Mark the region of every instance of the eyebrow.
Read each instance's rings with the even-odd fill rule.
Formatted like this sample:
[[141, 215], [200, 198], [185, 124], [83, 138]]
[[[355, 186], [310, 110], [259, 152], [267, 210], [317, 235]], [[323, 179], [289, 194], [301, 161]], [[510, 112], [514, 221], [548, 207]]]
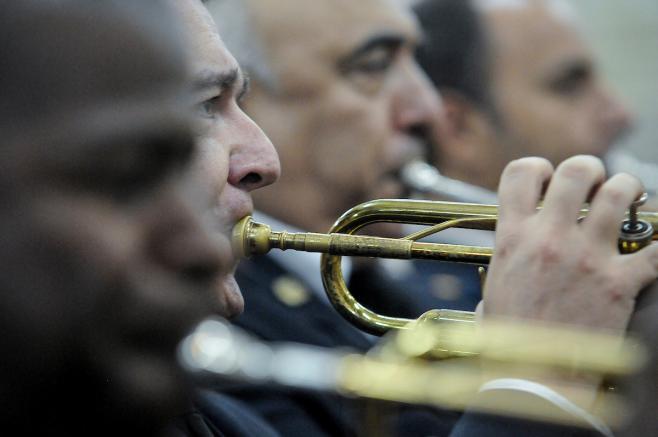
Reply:
[[339, 64], [341, 69], [348, 68], [350, 64], [354, 62], [371, 51], [382, 47], [390, 50], [394, 50], [403, 45], [407, 42], [407, 38], [404, 35], [396, 33], [384, 33], [386, 34], [381, 34], [371, 37], [364, 42], [341, 60]]
[[239, 74], [238, 69], [232, 69], [232, 70], [220, 72], [216, 72], [208, 70], [205, 70], [198, 74], [194, 81], [194, 89], [200, 91], [209, 88], [218, 87], [221, 91], [233, 87], [238, 78]]
[[200, 73], [194, 81], [194, 90], [198, 92], [206, 90], [210, 88], [219, 88], [220, 94], [225, 91], [234, 87], [239, 78], [242, 78], [242, 84], [240, 89], [236, 93], [236, 101], [239, 102], [243, 100], [250, 88], [250, 79], [247, 73], [236, 68], [229, 71], [219, 72], [205, 70]]

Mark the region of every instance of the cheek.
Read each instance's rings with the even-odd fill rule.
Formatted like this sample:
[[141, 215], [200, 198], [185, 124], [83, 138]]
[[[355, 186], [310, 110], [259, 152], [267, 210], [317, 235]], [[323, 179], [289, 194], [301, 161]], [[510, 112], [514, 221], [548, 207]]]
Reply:
[[363, 99], [354, 99], [345, 103], [333, 105], [332, 110], [323, 115], [323, 121], [319, 122], [315, 137], [324, 143], [316, 151], [317, 160], [319, 171], [327, 171], [336, 172], [360, 183], [371, 183], [372, 176], [382, 167], [380, 160], [384, 161], [385, 147], [391, 135], [388, 125], [388, 117], [383, 105], [376, 101]]
[[206, 207], [210, 209], [215, 207], [219, 197], [227, 183], [229, 168], [229, 160], [228, 153], [225, 147], [218, 142], [213, 140], [203, 140], [199, 142], [198, 151], [192, 167], [194, 178], [197, 182], [203, 197], [207, 200]]
[[533, 94], [527, 93], [522, 100], [507, 101], [507, 105], [501, 105], [501, 112], [504, 118], [505, 129], [512, 139], [505, 145], [510, 147], [509, 159], [532, 155], [545, 157], [555, 164], [564, 159], [565, 155], [577, 150], [579, 125], [579, 120], [573, 118], [574, 110], [563, 101], [540, 94]]
[[[43, 341], [52, 340], [52, 345], [63, 344], [57, 341], [72, 335], [75, 340], [67, 345], [82, 344], [85, 332], [72, 332], [70, 328], [91, 327], [98, 318], [120, 306], [103, 304], [112, 299], [107, 290], [115, 290], [113, 286], [123, 281], [125, 266], [130, 264], [135, 247], [135, 235], [131, 227], [124, 225], [125, 220], [121, 217], [109, 221], [104, 206], [78, 199], [56, 198], [35, 199], [35, 211], [23, 225], [30, 228], [25, 232], [16, 232], [24, 238], [19, 250], [8, 258], [2, 258], [17, 264], [15, 269], [7, 262], [5, 266], [9, 272], [25, 274], [16, 278], [17, 283], [25, 281], [22, 292], [16, 295], [20, 302], [16, 302], [15, 311], [6, 314], [20, 317], [21, 323], [28, 323], [35, 332], [34, 350], [40, 350], [36, 343], [40, 334]], [[8, 274], [5, 279], [14, 279]], [[21, 326], [17, 322], [12, 326]], [[22, 315], [19, 308], [24, 310]]]
[[537, 114], [537, 118], [528, 123], [527, 142], [531, 144], [535, 153], [546, 157], [556, 165], [570, 156], [578, 154], [597, 154], [596, 150], [591, 147], [590, 129], [587, 122], [575, 108], [564, 105], [554, 105]]

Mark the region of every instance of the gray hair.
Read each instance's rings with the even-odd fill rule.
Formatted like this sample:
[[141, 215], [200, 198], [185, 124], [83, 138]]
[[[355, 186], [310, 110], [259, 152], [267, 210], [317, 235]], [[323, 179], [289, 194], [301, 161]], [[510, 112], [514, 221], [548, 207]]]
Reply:
[[218, 27], [222, 40], [244, 70], [254, 79], [271, 91], [278, 89], [278, 83], [266, 56], [262, 42], [258, 36], [255, 28], [251, 23], [251, 19], [247, 5], [243, 0], [203, 0], [206, 6]]

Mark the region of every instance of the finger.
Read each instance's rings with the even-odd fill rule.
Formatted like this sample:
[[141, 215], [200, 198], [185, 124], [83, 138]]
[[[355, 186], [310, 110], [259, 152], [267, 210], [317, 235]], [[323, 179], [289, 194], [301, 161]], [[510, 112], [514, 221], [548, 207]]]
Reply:
[[551, 178], [553, 171], [552, 165], [546, 159], [533, 157], [520, 159], [510, 162], [504, 169], [499, 186], [498, 193], [500, 203], [499, 214], [499, 223], [507, 221], [514, 223], [523, 218], [535, 214], [544, 186]]
[[556, 224], [575, 224], [585, 201], [592, 190], [596, 185], [602, 183], [605, 177], [605, 169], [602, 162], [597, 158], [590, 156], [582, 155], [570, 158], [561, 163], [556, 170], [552, 178], [545, 197], [541, 214]]
[[582, 224], [585, 231], [593, 241], [598, 241], [616, 248], [621, 224], [630, 205], [644, 190], [642, 183], [636, 178], [628, 174], [621, 173], [614, 176], [604, 183], [595, 194], [590, 207], [590, 211]]
[[481, 323], [483, 319], [484, 315], [484, 300], [481, 300], [477, 305], [475, 309], [475, 318], [478, 323]]
[[658, 278], [658, 244], [652, 244], [635, 253], [627, 255], [621, 255], [623, 274], [627, 275], [632, 278], [636, 288], [628, 291], [631, 297], [636, 297], [639, 292], [645, 287], [649, 285]]

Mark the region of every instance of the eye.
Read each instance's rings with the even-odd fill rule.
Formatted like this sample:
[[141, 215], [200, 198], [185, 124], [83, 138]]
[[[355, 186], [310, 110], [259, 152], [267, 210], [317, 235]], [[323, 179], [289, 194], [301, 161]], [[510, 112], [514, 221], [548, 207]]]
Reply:
[[380, 46], [373, 49], [354, 59], [343, 65], [343, 71], [347, 74], [356, 74], [377, 75], [386, 73], [390, 68], [393, 63], [395, 52], [391, 47], [382, 47]]
[[202, 117], [211, 119], [216, 117], [217, 109], [220, 102], [221, 96], [217, 95], [197, 105], [197, 113]]
[[380, 73], [384, 73], [391, 67], [393, 60], [393, 53], [388, 49], [380, 47], [372, 51], [361, 59], [359, 59], [354, 67], [354, 71], [369, 74]]
[[586, 66], [574, 66], [561, 74], [549, 83], [549, 89], [557, 94], [565, 96], [574, 96], [583, 90], [591, 77], [591, 69]]
[[130, 201], [156, 188], [169, 176], [189, 162], [195, 146], [192, 135], [187, 132], [176, 132], [166, 135], [113, 142], [102, 147], [107, 153], [94, 155], [80, 162], [64, 176], [70, 185], [105, 196], [109, 197], [117, 201]]
[[381, 45], [372, 48], [348, 59], [339, 64], [339, 69], [344, 77], [358, 90], [362, 93], [369, 96], [373, 96], [377, 94], [383, 89], [387, 79], [394, 65], [399, 46], [395, 45]]

